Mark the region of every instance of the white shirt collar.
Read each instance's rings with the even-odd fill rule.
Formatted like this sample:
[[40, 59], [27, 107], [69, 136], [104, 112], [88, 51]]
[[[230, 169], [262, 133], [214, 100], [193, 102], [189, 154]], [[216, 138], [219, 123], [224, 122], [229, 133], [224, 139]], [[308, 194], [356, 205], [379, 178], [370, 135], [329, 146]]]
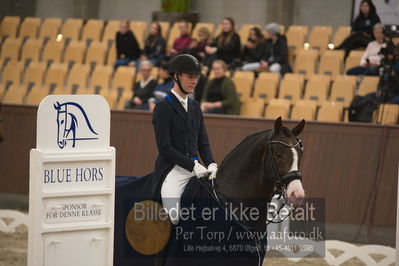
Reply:
[[[188, 101], [188, 97], [185, 98], [185, 99], [178, 94], [173, 88], [171, 91], [176, 97], [182, 105], [186, 111], [187, 111], [186, 107], [189, 105], [187, 105]], [[182, 102], [184, 102], [186, 106], [185, 106], [184, 106]]]

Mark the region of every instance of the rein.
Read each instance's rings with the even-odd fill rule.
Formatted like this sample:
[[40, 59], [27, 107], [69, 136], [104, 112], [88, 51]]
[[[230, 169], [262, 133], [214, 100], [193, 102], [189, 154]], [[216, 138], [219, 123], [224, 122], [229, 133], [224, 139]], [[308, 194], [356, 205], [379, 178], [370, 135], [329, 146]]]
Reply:
[[[265, 168], [264, 166], [266, 158], [266, 153], [269, 153], [271, 157], [272, 173], [273, 179], [275, 182], [275, 187], [273, 195], [279, 195], [277, 199], [278, 201], [282, 196], [283, 202], [270, 220], [266, 217], [266, 225], [273, 223], [280, 223], [286, 220], [291, 214], [292, 208], [289, 212], [285, 218], [278, 221], [273, 221], [276, 217], [287, 204], [288, 206], [288, 200], [286, 192], [286, 187], [288, 183], [296, 179], [301, 180], [301, 173], [298, 171], [292, 171], [283, 176], [279, 174], [272, 152], [271, 148], [272, 144], [278, 144], [283, 145], [289, 148], [295, 148], [299, 147], [302, 151], [303, 149], [302, 141], [296, 137], [297, 143], [293, 144], [289, 144], [282, 141], [273, 141], [271, 135], [268, 140], [267, 148], [263, 154], [262, 163], [262, 172], [264, 172]], [[258, 265], [261, 266], [261, 259], [260, 250], [261, 246], [260, 241], [262, 241], [266, 235], [266, 231], [258, 238], [256, 234], [252, 234], [252, 230], [256, 230], [256, 228], [248, 226], [236, 219], [234, 217], [232, 220], [238, 225], [251, 234], [248, 234], [254, 239], [258, 256]], [[227, 197], [223, 197], [222, 193], [218, 191], [215, 185], [214, 179], [211, 179], [211, 185], [201, 178], [198, 178], [199, 182], [206, 188], [211, 195], [213, 195], [217, 202], [221, 207], [227, 214], [227, 210], [224, 209], [223, 203], [221, 199]]]

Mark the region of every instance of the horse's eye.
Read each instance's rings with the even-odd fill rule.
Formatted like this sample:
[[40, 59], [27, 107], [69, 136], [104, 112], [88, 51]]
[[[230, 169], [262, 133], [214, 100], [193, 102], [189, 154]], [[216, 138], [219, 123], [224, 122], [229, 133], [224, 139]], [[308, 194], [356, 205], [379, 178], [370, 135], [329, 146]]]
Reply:
[[61, 120], [61, 124], [65, 123], [64, 122], [64, 120]]
[[277, 157], [281, 157], [281, 153], [277, 151], [273, 154]]

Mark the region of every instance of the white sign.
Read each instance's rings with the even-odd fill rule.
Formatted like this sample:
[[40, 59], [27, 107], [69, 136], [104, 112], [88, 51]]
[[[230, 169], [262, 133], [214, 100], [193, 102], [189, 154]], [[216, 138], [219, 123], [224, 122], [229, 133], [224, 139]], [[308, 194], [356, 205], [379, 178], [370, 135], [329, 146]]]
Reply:
[[107, 101], [100, 95], [52, 95], [46, 97], [39, 106], [37, 118], [37, 147], [31, 151], [30, 156], [29, 234], [28, 253], [28, 266], [71, 266], [87, 266], [112, 265], [113, 261], [114, 203], [115, 177], [115, 149], [110, 146], [110, 111]]

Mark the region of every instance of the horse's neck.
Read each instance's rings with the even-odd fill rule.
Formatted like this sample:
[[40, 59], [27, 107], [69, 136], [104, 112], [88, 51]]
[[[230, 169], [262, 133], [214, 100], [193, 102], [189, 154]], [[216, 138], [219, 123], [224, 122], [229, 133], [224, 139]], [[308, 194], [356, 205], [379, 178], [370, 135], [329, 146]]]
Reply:
[[269, 197], [273, 190], [272, 178], [268, 176], [263, 164], [264, 156], [267, 156], [266, 145], [266, 140], [270, 133], [271, 132], [261, 132], [250, 136], [234, 148], [225, 158], [220, 166], [216, 180], [216, 184], [220, 192], [228, 198], [264, 198]]

